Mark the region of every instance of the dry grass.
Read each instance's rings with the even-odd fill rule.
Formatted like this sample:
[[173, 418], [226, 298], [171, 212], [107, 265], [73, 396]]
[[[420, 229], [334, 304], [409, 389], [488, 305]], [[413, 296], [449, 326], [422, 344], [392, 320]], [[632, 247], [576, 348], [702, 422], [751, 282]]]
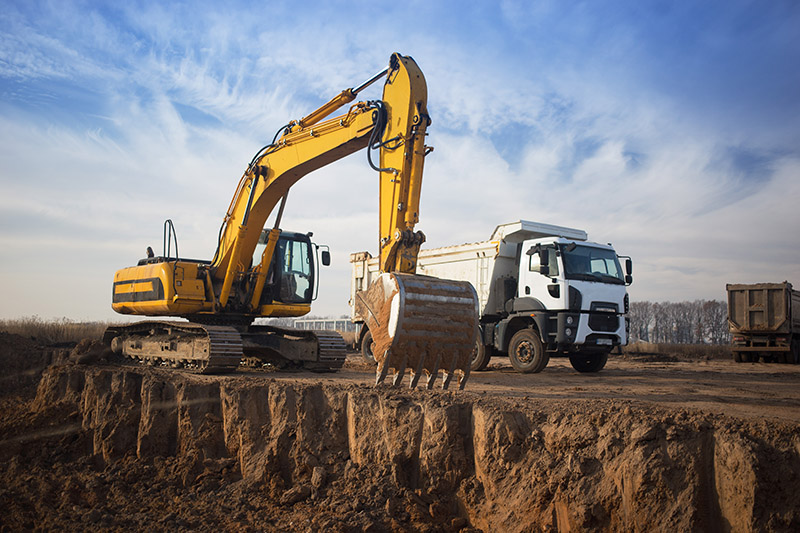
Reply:
[[627, 346], [623, 347], [623, 354], [640, 355], [654, 354], [663, 355], [672, 355], [689, 359], [707, 359], [730, 358], [732, 354], [730, 345], [688, 344], [651, 343], [639, 341], [632, 343]]
[[110, 322], [76, 322], [66, 318], [54, 320], [44, 320], [37, 316], [0, 320], [0, 331], [11, 333], [30, 338], [45, 344], [74, 343], [86, 338], [95, 339], [101, 339], [104, 331]]
[[[44, 344], [75, 343], [86, 338], [101, 340], [106, 327], [115, 323], [109, 322], [76, 322], [66, 318], [51, 320], [44, 320], [37, 316], [14, 319], [0, 319], [0, 331], [18, 335], [33, 339]], [[348, 346], [353, 346], [356, 340], [357, 332], [340, 332]]]

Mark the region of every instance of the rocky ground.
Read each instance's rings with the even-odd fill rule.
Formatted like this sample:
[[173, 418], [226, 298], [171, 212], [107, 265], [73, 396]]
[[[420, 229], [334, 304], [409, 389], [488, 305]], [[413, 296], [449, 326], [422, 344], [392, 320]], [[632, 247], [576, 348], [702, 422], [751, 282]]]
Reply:
[[540, 375], [514, 374], [506, 360], [495, 358], [488, 372], [473, 373], [464, 392], [373, 388], [373, 370], [353, 355], [339, 374], [245, 372], [219, 377], [108, 362], [103, 351], [89, 341], [72, 349], [41, 346], [26, 338], [0, 332], [0, 530], [397, 531], [800, 531], [800, 367], [662, 355], [617, 356], [597, 375], [574, 373], [566, 360], [554, 359]]

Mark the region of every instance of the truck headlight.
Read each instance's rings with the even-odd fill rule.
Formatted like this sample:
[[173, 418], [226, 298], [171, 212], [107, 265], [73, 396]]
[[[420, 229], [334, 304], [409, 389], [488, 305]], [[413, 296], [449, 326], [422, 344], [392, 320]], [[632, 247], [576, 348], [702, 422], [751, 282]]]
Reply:
[[566, 328], [565, 330], [565, 334], [567, 337], [571, 337], [572, 336], [572, 332], [571, 328]]
[[[566, 321], [566, 322], [568, 325], [572, 325], [574, 322], [574, 318], [571, 316], [567, 316]], [[568, 333], [567, 333], [568, 335], [570, 334]]]

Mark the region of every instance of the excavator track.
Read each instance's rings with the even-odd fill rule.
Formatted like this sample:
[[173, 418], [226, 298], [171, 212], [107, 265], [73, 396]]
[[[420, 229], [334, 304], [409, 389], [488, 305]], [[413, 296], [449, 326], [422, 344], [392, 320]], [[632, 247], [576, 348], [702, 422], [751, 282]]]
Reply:
[[127, 325], [108, 327], [104, 335], [104, 341], [116, 353], [155, 366], [196, 369], [203, 373], [223, 373], [235, 371], [238, 367], [243, 356], [243, 345], [241, 336], [235, 328], [228, 326], [218, 326], [204, 325], [188, 322], [146, 321]]
[[251, 325], [242, 333], [246, 366], [253, 367], [272, 365], [277, 367], [298, 366], [316, 372], [330, 372], [338, 370], [343, 366], [346, 355], [346, 344], [340, 335], [335, 331], [305, 330], [265, 325]]
[[147, 321], [128, 325], [108, 327], [104, 335], [104, 341], [114, 352], [153, 366], [193, 369], [205, 374], [225, 373], [235, 371], [241, 365], [256, 368], [272, 365], [278, 368], [301, 367], [314, 372], [331, 372], [343, 367], [346, 355], [346, 344], [338, 333], [331, 331], [312, 331], [261, 325], [245, 326], [237, 328], [223, 325], [210, 325], [188, 322]]
[[304, 367], [313, 371], [333, 371], [337, 370], [343, 366], [346, 356], [346, 344], [343, 339], [338, 333], [331, 331], [326, 331], [316, 330], [312, 332], [317, 336], [319, 347], [319, 361], [316, 363], [310, 363], [304, 364]]

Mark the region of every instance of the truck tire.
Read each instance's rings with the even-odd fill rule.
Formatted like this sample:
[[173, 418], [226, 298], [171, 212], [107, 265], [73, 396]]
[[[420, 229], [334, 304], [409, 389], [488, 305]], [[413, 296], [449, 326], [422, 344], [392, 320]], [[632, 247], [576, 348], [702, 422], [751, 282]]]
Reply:
[[470, 367], [471, 371], [480, 371], [485, 370], [491, 358], [491, 348], [487, 348], [480, 338], [476, 340], [476, 347], [473, 352]]
[[743, 362], [743, 356], [742, 352], [738, 351], [733, 351], [733, 360], [737, 363]]
[[600, 371], [605, 365], [608, 358], [609, 352], [578, 352], [569, 356], [570, 362], [574, 369], [579, 372], [586, 373], [592, 373]]
[[532, 329], [527, 328], [521, 330], [514, 334], [510, 341], [508, 353], [510, 361], [515, 370], [521, 373], [538, 373], [546, 367], [549, 361], [549, 355], [544, 349], [541, 340], [536, 332]]
[[373, 342], [371, 332], [367, 331], [362, 339], [361, 346], [361, 353], [364, 360], [368, 363], [375, 365], [377, 364], [373, 352]]

